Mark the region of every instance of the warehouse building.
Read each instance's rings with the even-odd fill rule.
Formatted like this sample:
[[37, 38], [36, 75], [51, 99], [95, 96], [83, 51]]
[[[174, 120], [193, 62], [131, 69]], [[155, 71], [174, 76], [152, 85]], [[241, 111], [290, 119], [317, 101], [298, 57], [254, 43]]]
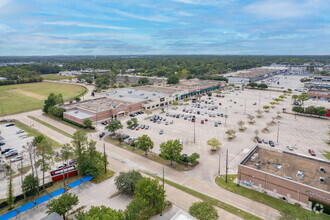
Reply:
[[330, 162], [316, 158], [311, 157], [290, 152], [276, 150], [272, 148], [265, 148], [256, 146], [241, 162], [238, 166], [238, 180], [241, 185], [267, 194], [274, 197], [281, 199], [293, 204], [298, 204], [305, 208], [310, 209], [316, 207], [326, 207], [330, 205]]

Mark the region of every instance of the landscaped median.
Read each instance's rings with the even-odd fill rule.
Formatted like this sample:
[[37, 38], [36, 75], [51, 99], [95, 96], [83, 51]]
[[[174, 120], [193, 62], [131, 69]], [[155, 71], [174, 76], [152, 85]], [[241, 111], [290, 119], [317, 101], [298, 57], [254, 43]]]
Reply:
[[[245, 211], [241, 209], [235, 207], [231, 205], [213, 198], [201, 193], [186, 187], [178, 184], [164, 178], [164, 182], [169, 185], [174, 187], [191, 195], [202, 200], [229, 212], [238, 216], [244, 219], [255, 220], [260, 220], [263, 219], [259, 217]], [[162, 178], [152, 174], [144, 172], [146, 174], [152, 177], [161, 181], [162, 181]]]
[[324, 214], [317, 214], [315, 213], [291, 204], [263, 193], [244, 187], [237, 185], [234, 181], [237, 177], [237, 175], [228, 175], [226, 184], [225, 179], [225, 175], [221, 175], [220, 177], [216, 177], [215, 181], [217, 185], [225, 189], [255, 201], [266, 205], [278, 210], [282, 215], [286, 214], [286, 216], [291, 215], [291, 218], [283, 218], [286, 219], [325, 219], [323, 220], [330, 218]]
[[49, 128], [57, 132], [70, 138], [74, 137], [70, 134], [56, 127], [41, 120], [33, 116], [29, 116], [27, 117]]
[[106, 136], [104, 139], [105, 142], [110, 143], [114, 145], [122, 148], [139, 155], [144, 157], [145, 158], [152, 160], [166, 166], [168, 166], [179, 171], [188, 171], [194, 168], [198, 163], [195, 164], [195, 166], [190, 166], [177, 163], [173, 163], [171, 166], [169, 160], [166, 160], [161, 157], [157, 154], [153, 152], [148, 152], [148, 155], [145, 154], [145, 151], [143, 151], [137, 148], [133, 148], [132, 146], [125, 143], [119, 143], [119, 141], [115, 139], [113, 139], [109, 136]]

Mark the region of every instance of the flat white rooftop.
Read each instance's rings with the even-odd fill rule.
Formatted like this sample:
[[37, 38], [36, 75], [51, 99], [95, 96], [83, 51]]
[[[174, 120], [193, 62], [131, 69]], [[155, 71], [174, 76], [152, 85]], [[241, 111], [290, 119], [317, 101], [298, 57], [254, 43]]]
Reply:
[[65, 112], [67, 114], [80, 119], [84, 119], [89, 118], [95, 116], [95, 114], [92, 114], [84, 111], [78, 110], [73, 110]]

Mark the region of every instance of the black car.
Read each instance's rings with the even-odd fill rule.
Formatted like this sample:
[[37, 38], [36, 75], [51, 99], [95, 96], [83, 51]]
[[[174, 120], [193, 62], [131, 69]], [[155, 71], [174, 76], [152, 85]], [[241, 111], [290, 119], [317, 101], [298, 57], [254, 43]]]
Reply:
[[256, 139], [258, 143], [262, 143], [262, 140], [259, 138]]
[[272, 147], [275, 147], [275, 145], [273, 141], [269, 141], [269, 145]]
[[100, 138], [104, 137], [105, 133], [106, 132], [102, 132], [100, 133], [99, 134], [99, 138]]
[[0, 146], [5, 145], [5, 142], [0, 142]]
[[1, 154], [4, 154], [9, 151], [13, 149], [11, 148], [7, 148], [3, 150], [2, 149]]
[[14, 124], [12, 123], [8, 124], [7, 123], [6, 127], [14, 126]]

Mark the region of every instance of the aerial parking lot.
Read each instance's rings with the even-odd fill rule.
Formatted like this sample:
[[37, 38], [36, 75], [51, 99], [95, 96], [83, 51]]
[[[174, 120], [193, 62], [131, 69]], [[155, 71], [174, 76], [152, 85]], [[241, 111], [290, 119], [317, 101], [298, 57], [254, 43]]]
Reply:
[[[160, 109], [153, 112], [149, 117], [145, 114], [140, 114], [134, 117], [138, 119], [139, 127], [132, 129], [127, 128], [126, 122], [130, 117], [121, 120], [124, 128], [118, 131], [121, 134], [125, 134], [129, 136], [125, 141], [147, 134], [153, 140], [154, 144], [153, 152], [159, 153], [159, 145], [163, 142], [173, 139], [180, 139], [183, 146], [183, 153], [190, 155], [195, 152], [200, 154], [200, 163], [195, 169], [187, 172], [193, 175], [197, 175], [204, 179], [211, 181], [218, 172], [219, 162], [219, 158], [218, 154], [212, 155], [210, 151], [211, 147], [206, 144], [208, 140], [214, 138], [218, 139], [222, 144], [220, 152], [220, 168], [222, 173], [225, 172], [225, 154], [228, 149], [229, 173], [237, 173], [237, 165], [247, 152], [257, 144], [281, 150], [291, 151], [311, 156], [309, 149], [315, 150], [316, 157], [325, 159], [322, 154], [328, 149], [326, 142], [328, 135], [328, 120], [298, 116], [296, 118], [291, 114], [282, 113], [283, 108], [292, 109], [292, 100], [290, 96], [281, 101], [267, 112], [264, 111], [263, 106], [267, 105], [279, 96], [284, 94], [281, 92], [254, 90], [244, 89], [246, 90], [224, 91], [221, 95], [222, 97], [216, 97], [216, 93], [211, 97], [203, 96], [196, 103], [180, 101], [178, 106], [164, 107], [164, 113]], [[225, 131], [232, 129], [236, 131], [236, 136], [233, 140], [228, 140], [228, 136]], [[245, 131], [239, 131], [238, 121], [244, 121]], [[265, 142], [259, 143], [254, 139], [256, 130], [258, 130], [258, 137]], [[248, 116], [254, 116], [254, 123], [250, 125]], [[257, 110], [262, 110], [262, 117], [258, 118]], [[269, 144], [269, 140], [274, 143], [273, 147]], [[267, 127], [269, 132], [262, 132]], [[158, 117], [155, 123], [153, 117]], [[310, 99], [308, 102], [314, 102]]]

